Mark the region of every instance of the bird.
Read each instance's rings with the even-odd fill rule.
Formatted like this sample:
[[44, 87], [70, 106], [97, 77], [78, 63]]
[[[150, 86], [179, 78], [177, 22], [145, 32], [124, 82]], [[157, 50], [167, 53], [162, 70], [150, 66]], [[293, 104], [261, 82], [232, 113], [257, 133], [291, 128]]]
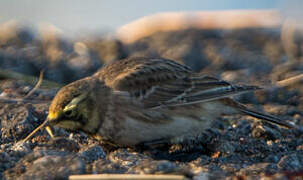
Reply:
[[207, 129], [211, 127], [212, 122], [225, 114], [245, 114], [275, 124], [289, 128], [294, 128], [295, 126], [274, 116], [256, 111], [232, 99], [233, 95], [261, 89], [257, 86], [249, 85], [235, 85], [220, 79], [195, 72], [189, 67], [172, 60], [161, 58], [133, 57], [112, 62], [106, 65], [91, 76], [73, 82], [61, 88], [54, 98], [49, 108], [49, 113], [45, 122], [36, 129], [47, 127], [48, 132], [53, 136], [48, 126], [55, 126], [74, 131], [82, 131], [103, 141], [123, 147], [131, 147], [139, 144], [183, 142], [196, 136]]

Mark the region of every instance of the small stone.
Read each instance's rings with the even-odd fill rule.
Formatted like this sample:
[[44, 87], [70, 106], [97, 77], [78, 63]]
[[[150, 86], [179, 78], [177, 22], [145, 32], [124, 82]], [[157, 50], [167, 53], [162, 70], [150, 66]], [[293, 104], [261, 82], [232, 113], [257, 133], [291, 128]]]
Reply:
[[11, 162], [12, 160], [9, 155], [5, 152], [0, 152], [0, 172], [2, 172], [7, 169], [11, 167], [13, 162]]
[[128, 149], [126, 149], [122, 148], [112, 152], [108, 155], [109, 160], [113, 162], [114, 163], [122, 164], [124, 166], [129, 167], [127, 166], [132, 166], [136, 164], [145, 159], [150, 159], [150, 157], [143, 155], [137, 152], [132, 152]]
[[271, 173], [269, 174], [275, 173], [277, 172], [277, 168], [275, 164], [267, 163], [256, 163], [258, 164], [254, 164], [241, 169], [237, 174], [238, 175], [260, 175], [260, 173]]
[[27, 156], [24, 160], [18, 163], [15, 167], [4, 172], [5, 178], [10, 179], [17, 179], [15, 178], [22, 179], [67, 179], [69, 175], [76, 174], [83, 174], [86, 172], [85, 168], [85, 164], [83, 160], [75, 155], [59, 156], [54, 154], [52, 155], [41, 154], [35, 157], [33, 155], [31, 159]]
[[10, 141], [18, 141], [26, 137], [26, 135], [32, 131], [37, 123], [36, 118], [34, 118], [34, 109], [31, 105], [26, 106], [17, 104], [7, 104], [2, 107], [0, 111], [1, 122], [1, 135], [3, 139], [5, 142]]
[[35, 161], [29, 166], [27, 171], [23, 175], [25, 179], [28, 178], [37, 179], [35, 178], [50, 179], [63, 179], [68, 178], [69, 175], [74, 174], [84, 174], [85, 172], [85, 164], [80, 158], [71, 156], [66, 157], [54, 156], [45, 156]]
[[287, 155], [283, 157], [282, 157], [278, 163], [278, 167], [282, 169], [283, 170], [291, 171], [292, 172], [300, 170], [303, 168], [303, 156], [296, 154], [289, 154], [291, 155]]
[[125, 173], [128, 169], [128, 167], [122, 166], [122, 165], [118, 163], [114, 163], [108, 160], [100, 159], [93, 163], [92, 168], [93, 173], [98, 174], [120, 174]]
[[132, 167], [128, 170], [128, 173], [145, 174], [161, 174], [176, 173], [180, 173], [181, 169], [176, 163], [165, 160], [155, 161], [145, 160], [136, 166]]
[[234, 153], [235, 149], [236, 151], [235, 145], [237, 145], [230, 142], [226, 141], [227, 142], [223, 141], [225, 142], [221, 142], [217, 148], [218, 151], [220, 152], [224, 155], [226, 155]]
[[272, 154], [271, 154], [265, 158], [264, 161], [267, 162], [278, 163], [280, 159], [280, 155]]
[[97, 145], [95, 145], [93, 146], [88, 148], [80, 153], [80, 157], [82, 157], [86, 162], [90, 163], [99, 159], [104, 159], [106, 156], [106, 154], [101, 146]]
[[253, 127], [252, 136], [255, 138], [262, 138], [266, 139], [271, 140], [279, 139], [281, 137], [281, 133], [278, 131], [274, 129], [270, 128], [266, 126], [259, 125], [254, 128]]
[[47, 146], [51, 149], [59, 150], [61, 151], [78, 152], [79, 150], [79, 145], [73, 140], [63, 137], [55, 137], [57, 138], [53, 138], [47, 143], [46, 147]]
[[267, 141], [266, 142], [268, 146], [272, 146], [273, 145], [273, 141], [271, 140]]
[[10, 147], [10, 150], [14, 152], [14, 156], [18, 155], [19, 156], [23, 156], [30, 153], [32, 151], [30, 145], [28, 143], [18, 142], [17, 143]]

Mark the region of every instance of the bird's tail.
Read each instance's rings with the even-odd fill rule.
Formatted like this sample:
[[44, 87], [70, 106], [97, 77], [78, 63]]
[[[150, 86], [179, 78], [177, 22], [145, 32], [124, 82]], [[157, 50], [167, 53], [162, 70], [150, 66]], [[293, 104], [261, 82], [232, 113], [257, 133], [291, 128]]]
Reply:
[[297, 127], [296, 126], [285, 121], [275, 116], [259, 112], [252, 110], [248, 108], [244, 105], [233, 100], [229, 98], [225, 98], [221, 100], [223, 100], [224, 104], [228, 104], [228, 105], [233, 107], [237, 109], [238, 110], [243, 113], [259, 119], [264, 120], [271, 123], [279, 125], [284, 127], [293, 129], [297, 129]]
[[259, 119], [267, 121], [271, 123], [273, 123], [284, 127], [289, 128], [295, 129], [296, 127], [296, 126], [285, 121], [284, 121], [281, 119], [277, 117], [267, 114], [262, 113], [252, 110], [245, 108], [247, 109], [240, 109], [240, 111], [246, 114]]

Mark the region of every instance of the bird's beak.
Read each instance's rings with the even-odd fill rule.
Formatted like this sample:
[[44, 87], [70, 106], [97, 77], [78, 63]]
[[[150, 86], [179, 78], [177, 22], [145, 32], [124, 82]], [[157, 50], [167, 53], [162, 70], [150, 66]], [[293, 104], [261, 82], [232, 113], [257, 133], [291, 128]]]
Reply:
[[51, 137], [51, 138], [55, 138], [54, 137], [51, 126], [45, 126], [45, 128], [48, 133]]
[[39, 126], [28, 135], [23, 141], [24, 142], [25, 142], [31, 138], [34, 134], [36, 134], [37, 131], [41, 129], [45, 128], [49, 135], [53, 138], [54, 136], [52, 132], [52, 130], [50, 126], [49, 127], [50, 123], [49, 123], [50, 121], [48, 117], [47, 118], [40, 126]]

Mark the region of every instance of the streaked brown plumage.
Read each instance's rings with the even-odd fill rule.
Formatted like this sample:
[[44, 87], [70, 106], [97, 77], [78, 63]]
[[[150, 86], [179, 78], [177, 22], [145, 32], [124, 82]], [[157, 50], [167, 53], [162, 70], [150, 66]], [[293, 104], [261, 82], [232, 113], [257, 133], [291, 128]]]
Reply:
[[259, 89], [257, 86], [245, 86], [231, 85], [230, 83], [211, 77], [195, 73], [188, 67], [177, 63], [171, 60], [156, 58], [131, 58], [114, 62], [106, 66], [92, 76], [74, 82], [62, 88], [55, 97], [49, 109], [48, 120], [50, 124], [73, 130], [80, 130], [92, 135], [101, 137], [103, 139], [122, 146], [132, 146], [140, 143], [149, 142], [160, 140], [168, 142], [174, 141], [177, 139], [182, 141], [189, 137], [195, 136], [207, 129], [213, 121], [222, 114], [243, 113], [274, 123], [288, 127], [293, 127], [292, 125], [282, 121], [274, 116], [267, 115], [247, 109], [246, 107], [227, 97], [229, 96]]

